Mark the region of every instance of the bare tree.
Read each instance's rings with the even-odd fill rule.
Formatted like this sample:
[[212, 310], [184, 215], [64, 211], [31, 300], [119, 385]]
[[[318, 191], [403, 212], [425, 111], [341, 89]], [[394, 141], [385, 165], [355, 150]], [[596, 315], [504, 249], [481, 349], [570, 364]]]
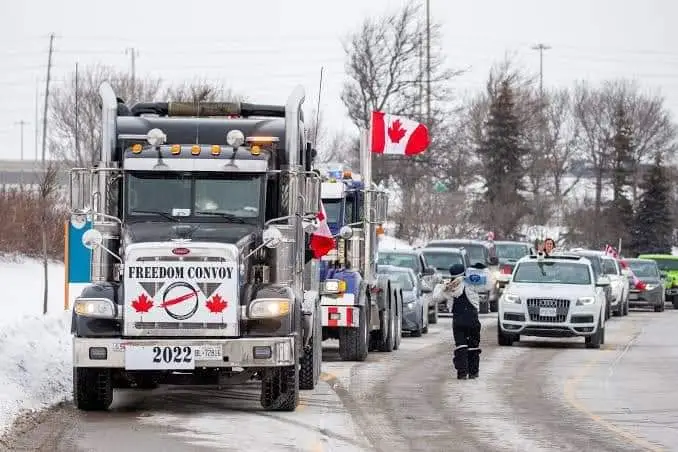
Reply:
[[43, 288], [43, 314], [46, 314], [48, 310], [49, 283], [48, 272], [49, 252], [48, 247], [48, 231], [53, 215], [54, 201], [59, 183], [58, 179], [59, 171], [56, 162], [52, 160], [47, 160], [42, 170], [42, 175], [39, 184], [40, 216], [40, 226], [42, 246], [43, 276], [44, 287]]
[[198, 102], [231, 101], [244, 101], [245, 97], [234, 93], [232, 89], [228, 88], [222, 84], [201, 79], [196, 79], [193, 81], [189, 81], [167, 88], [164, 93], [164, 97], [167, 101]]
[[90, 166], [99, 159], [101, 144], [101, 103], [99, 95], [99, 87], [105, 81], [111, 82], [117, 96], [123, 99], [131, 99], [134, 90], [134, 98], [155, 99], [161, 89], [161, 79], [135, 77], [134, 83], [130, 74], [110, 66], [96, 65], [79, 71], [77, 84], [78, 88], [76, 94], [76, 73], [71, 74], [67, 82], [60, 88], [56, 89], [52, 97], [50, 114], [52, 126], [49, 139], [51, 152], [57, 159], [69, 162], [73, 165], [82, 167]]

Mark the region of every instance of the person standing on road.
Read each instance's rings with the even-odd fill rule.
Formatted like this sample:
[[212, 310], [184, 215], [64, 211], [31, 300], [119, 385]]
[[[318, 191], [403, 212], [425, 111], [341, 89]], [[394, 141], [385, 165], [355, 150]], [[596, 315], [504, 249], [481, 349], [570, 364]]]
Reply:
[[445, 301], [453, 315], [453, 333], [455, 345], [453, 362], [456, 370], [458, 379], [477, 378], [479, 374], [481, 324], [479, 318], [479, 296], [474, 290], [465, 284], [465, 267], [461, 264], [454, 264], [450, 269], [451, 280], [445, 283], [441, 283], [436, 286], [432, 298], [437, 303]]

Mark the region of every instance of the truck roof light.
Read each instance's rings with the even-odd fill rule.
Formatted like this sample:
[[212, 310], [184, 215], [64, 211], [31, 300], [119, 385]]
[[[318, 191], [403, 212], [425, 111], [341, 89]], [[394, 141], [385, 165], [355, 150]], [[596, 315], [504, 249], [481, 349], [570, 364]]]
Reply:
[[266, 136], [251, 136], [246, 139], [248, 143], [253, 144], [267, 144], [276, 143], [280, 141], [278, 137]]
[[132, 153], [137, 154], [141, 153], [143, 148], [143, 146], [142, 145], [137, 143], [132, 146]]
[[212, 145], [211, 148], [211, 154], [216, 156], [220, 155], [221, 151], [221, 146], [217, 145]]
[[181, 145], [177, 144], [175, 144], [170, 147], [171, 154], [176, 155], [180, 154], [181, 150]]
[[383, 235], [385, 232], [384, 227], [382, 225], [378, 225], [376, 228], [376, 234], [379, 235]]
[[153, 146], [157, 146], [161, 145], [165, 143], [167, 139], [166, 135], [161, 129], [155, 128], [147, 131], [147, 140], [149, 144]]
[[240, 147], [245, 141], [245, 137], [243, 132], [237, 129], [233, 129], [235, 130], [231, 130], [227, 133], [226, 140], [228, 145], [234, 148]]
[[260, 146], [256, 145], [252, 145], [250, 149], [251, 154], [256, 156], [260, 155], [261, 151], [261, 150]]
[[343, 173], [343, 179], [351, 179], [352, 177], [352, 172], [348, 170], [345, 170]]
[[191, 147], [191, 151], [192, 155], [199, 155], [201, 151], [201, 147], [198, 145], [194, 145]]

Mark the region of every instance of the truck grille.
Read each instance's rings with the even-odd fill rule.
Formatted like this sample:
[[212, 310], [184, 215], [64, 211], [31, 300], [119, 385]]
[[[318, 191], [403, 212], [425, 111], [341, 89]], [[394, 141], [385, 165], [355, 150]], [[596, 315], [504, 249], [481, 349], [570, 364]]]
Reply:
[[157, 256], [153, 257], [140, 257], [135, 260], [138, 262], [147, 262], [151, 261], [168, 262], [180, 262], [178, 261], [187, 262], [226, 262], [226, 259], [223, 257], [207, 256]]
[[221, 324], [211, 323], [183, 322], [135, 322], [134, 327], [141, 330], [172, 329], [183, 330], [200, 329], [221, 329], [225, 326]]
[[[530, 317], [530, 321], [536, 322], [555, 323], [562, 323], [566, 321], [569, 312], [570, 300], [566, 299], [546, 298], [528, 298], [527, 301], [528, 312]], [[556, 316], [544, 316], [540, 315], [540, 308], [556, 308]]]

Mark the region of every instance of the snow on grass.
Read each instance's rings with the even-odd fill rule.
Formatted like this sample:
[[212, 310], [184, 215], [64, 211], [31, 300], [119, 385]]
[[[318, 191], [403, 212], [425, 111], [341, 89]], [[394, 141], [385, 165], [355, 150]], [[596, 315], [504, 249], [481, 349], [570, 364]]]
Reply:
[[42, 263], [29, 259], [0, 260], [0, 282], [3, 288], [3, 295], [0, 299], [0, 364], [0, 436], [4, 433], [14, 420], [25, 411], [40, 409], [63, 400], [70, 395], [72, 378], [71, 361], [70, 313], [63, 308], [64, 289], [64, 275], [63, 264], [48, 264], [49, 292], [48, 315], [42, 316], [43, 284]]
[[378, 249], [383, 251], [387, 250], [404, 249], [410, 249], [414, 248], [405, 241], [392, 236], [382, 235], [379, 240], [379, 247]]

